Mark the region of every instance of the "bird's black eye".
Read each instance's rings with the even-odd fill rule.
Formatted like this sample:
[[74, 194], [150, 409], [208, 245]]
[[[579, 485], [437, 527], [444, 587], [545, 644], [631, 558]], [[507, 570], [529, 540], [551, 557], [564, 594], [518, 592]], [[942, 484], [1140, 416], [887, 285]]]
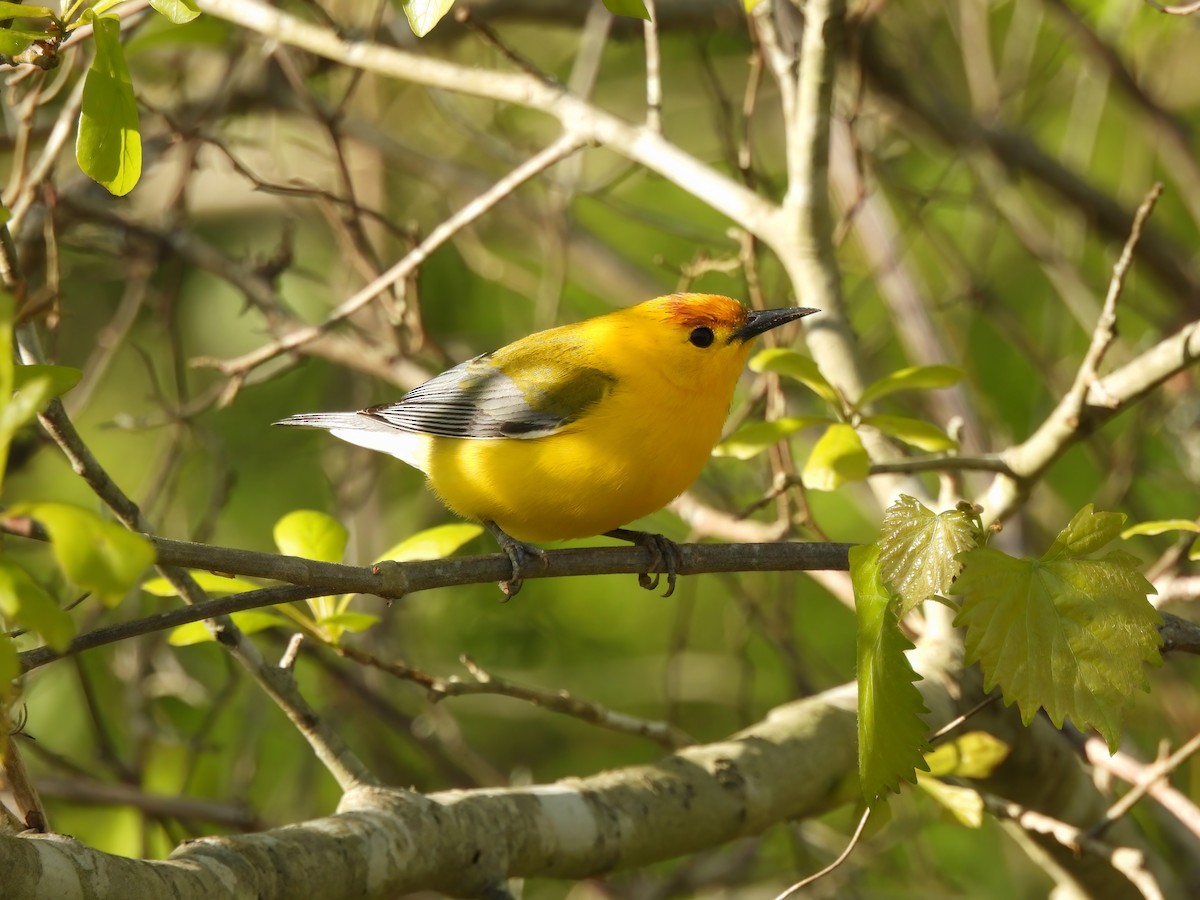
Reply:
[[690, 332], [689, 339], [690, 343], [700, 348], [706, 348], [712, 345], [714, 338], [714, 334], [711, 328], [705, 327], [697, 327]]

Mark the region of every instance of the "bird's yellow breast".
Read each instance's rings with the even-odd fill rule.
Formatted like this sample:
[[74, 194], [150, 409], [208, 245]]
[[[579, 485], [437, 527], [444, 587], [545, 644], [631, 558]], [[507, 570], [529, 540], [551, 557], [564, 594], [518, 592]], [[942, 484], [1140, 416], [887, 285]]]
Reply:
[[433, 438], [426, 469], [432, 488], [450, 508], [467, 518], [492, 521], [519, 540], [540, 542], [592, 536], [617, 528], [663, 507], [696, 480], [719, 437], [730, 403], [735, 379], [725, 379], [729, 384], [678, 385], [663, 379], [632, 376], [619, 379], [611, 392], [580, 419], [554, 434], [534, 439], [471, 439]]

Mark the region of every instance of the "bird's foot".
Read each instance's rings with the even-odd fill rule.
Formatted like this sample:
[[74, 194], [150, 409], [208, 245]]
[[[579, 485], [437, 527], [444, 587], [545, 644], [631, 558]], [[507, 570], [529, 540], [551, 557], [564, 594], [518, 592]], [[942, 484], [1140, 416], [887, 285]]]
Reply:
[[610, 537], [627, 541], [651, 551], [652, 559], [648, 571], [638, 575], [639, 585], [648, 590], [656, 590], [660, 583], [662, 573], [667, 575], [667, 587], [663, 597], [669, 597], [674, 592], [678, 570], [682, 563], [682, 554], [678, 545], [660, 534], [621, 528], [604, 533]]
[[543, 569], [547, 565], [546, 552], [539, 548], [516, 539], [509, 535], [493, 522], [485, 520], [484, 525], [495, 538], [500, 547], [509, 559], [512, 566], [512, 578], [498, 583], [507, 601], [516, 595], [521, 589], [525, 572], [535, 559]]

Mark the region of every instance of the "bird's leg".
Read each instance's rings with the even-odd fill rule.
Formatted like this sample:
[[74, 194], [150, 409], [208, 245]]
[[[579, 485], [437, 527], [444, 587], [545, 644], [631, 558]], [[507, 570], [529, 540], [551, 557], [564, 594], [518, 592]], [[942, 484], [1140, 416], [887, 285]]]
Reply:
[[[663, 596], [668, 597], [674, 592], [678, 569], [682, 562], [682, 555], [678, 545], [660, 534], [620, 528], [605, 532], [606, 536], [627, 541], [647, 549], [652, 555], [652, 562], [648, 572], [639, 574], [638, 578], [640, 586], [648, 590], [656, 590], [660, 582], [660, 573], [665, 573], [667, 577], [667, 588]], [[655, 572], [652, 579], [650, 572]]]
[[482, 523], [495, 539], [512, 564], [512, 579], [500, 582], [500, 588], [509, 600], [519, 592], [523, 583], [523, 577], [526, 567], [535, 558], [543, 568], [547, 565], [545, 551], [530, 544], [520, 541], [506, 533], [494, 521], [486, 520]]

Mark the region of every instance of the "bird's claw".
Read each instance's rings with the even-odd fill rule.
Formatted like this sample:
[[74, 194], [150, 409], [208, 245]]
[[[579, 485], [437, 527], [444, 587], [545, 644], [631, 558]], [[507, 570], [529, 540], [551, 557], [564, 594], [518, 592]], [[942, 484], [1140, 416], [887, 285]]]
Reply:
[[486, 526], [496, 539], [512, 566], [512, 578], [499, 582], [499, 586], [505, 597], [505, 602], [515, 596], [523, 586], [524, 574], [533, 560], [537, 560], [540, 567], [544, 569], [547, 564], [546, 551], [514, 538], [509, 535], [492, 522], [485, 522]]
[[641, 587], [648, 590], [655, 590], [660, 586], [662, 573], [666, 575], [667, 589], [662, 595], [669, 598], [675, 590], [678, 570], [682, 563], [682, 554], [678, 545], [674, 542], [660, 534], [622, 529], [616, 529], [606, 534], [645, 548], [651, 553], [652, 559], [647, 571], [638, 574], [638, 582]]

